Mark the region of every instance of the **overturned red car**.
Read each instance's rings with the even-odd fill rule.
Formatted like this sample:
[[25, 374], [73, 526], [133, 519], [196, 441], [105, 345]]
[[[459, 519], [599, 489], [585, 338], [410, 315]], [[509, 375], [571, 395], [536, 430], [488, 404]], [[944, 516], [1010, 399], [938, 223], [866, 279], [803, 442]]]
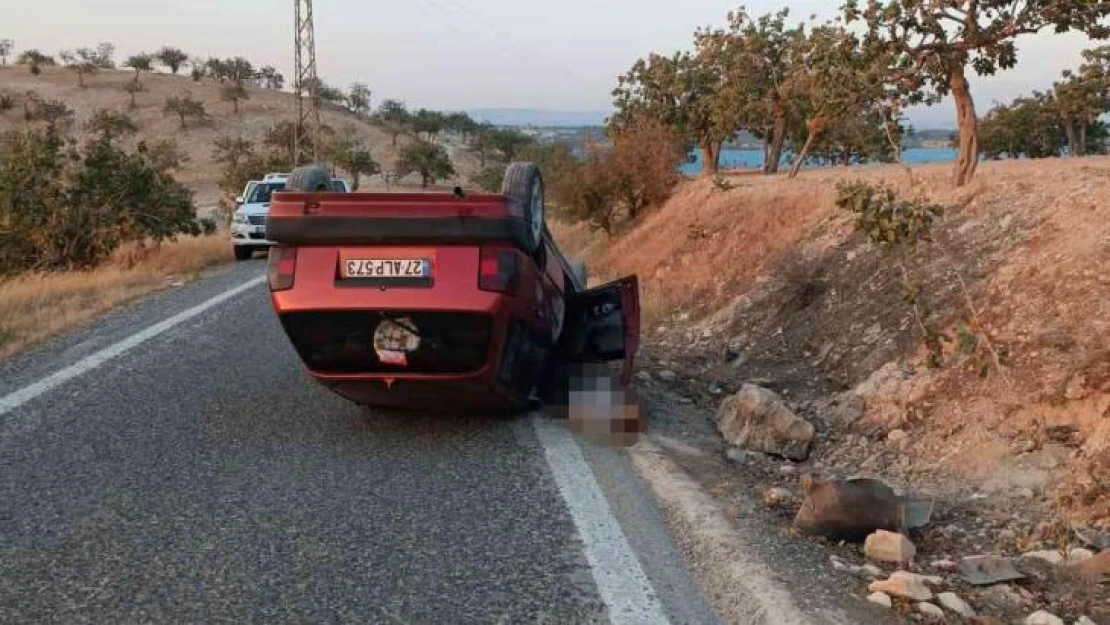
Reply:
[[627, 384], [639, 339], [638, 285], [635, 275], [594, 289], [586, 289], [584, 267], [572, 265], [561, 253], [546, 226], [543, 176], [535, 163], [512, 163], [507, 169], [501, 194], [435, 193], [337, 193], [328, 191], [329, 173], [315, 166], [296, 169], [283, 191], [273, 194], [266, 237], [277, 244], [269, 251], [268, 280], [273, 307], [282, 326], [311, 375], [328, 389], [361, 405], [430, 411], [491, 410], [518, 411], [537, 399], [565, 403], [567, 370], [576, 364], [624, 361], [623, 378]]

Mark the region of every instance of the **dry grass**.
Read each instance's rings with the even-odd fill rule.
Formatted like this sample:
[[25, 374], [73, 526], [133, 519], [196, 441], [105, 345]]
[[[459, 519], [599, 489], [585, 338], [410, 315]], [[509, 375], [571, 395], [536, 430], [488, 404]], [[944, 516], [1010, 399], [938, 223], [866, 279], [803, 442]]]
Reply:
[[203, 270], [231, 260], [231, 250], [225, 233], [210, 236], [180, 239], [144, 252], [131, 248], [120, 251], [112, 261], [97, 269], [85, 272], [68, 272], [23, 276], [0, 283], [0, 357], [8, 356], [62, 332], [81, 326], [106, 311], [154, 291], [171, 287], [176, 283], [194, 277]]
[[[136, 95], [137, 109], [128, 110], [129, 95], [122, 89], [134, 79], [131, 71], [103, 71], [86, 78], [87, 89], [79, 88], [72, 72], [62, 67], [44, 68], [40, 76], [31, 75], [25, 67], [0, 67], [0, 93], [14, 94], [21, 103], [23, 93], [32, 90], [44, 98], [63, 100], [75, 113], [75, 126], [79, 133], [97, 109], [103, 108], [126, 113], [140, 126], [137, 135], [124, 141], [125, 147], [131, 147], [140, 140], [150, 142], [172, 138], [190, 158], [176, 177], [196, 192], [198, 206], [206, 207], [215, 205], [219, 198], [220, 165], [212, 160], [213, 143], [220, 136], [242, 137], [258, 142], [267, 128], [277, 123], [295, 118], [295, 100], [289, 93], [253, 88], [249, 89], [250, 99], [240, 103], [240, 113], [235, 115], [231, 103], [220, 100], [220, 84], [208, 80], [197, 82], [188, 77], [159, 73], [143, 75], [142, 82], [146, 90]], [[391, 168], [400, 150], [409, 139], [401, 137], [396, 148], [392, 147], [390, 137], [381, 129], [336, 108], [327, 107], [322, 112], [322, 122], [345, 135], [361, 139], [370, 149], [375, 159], [387, 169]], [[205, 124], [190, 124], [188, 129], [181, 129], [179, 118], [166, 116], [163, 111], [167, 97], [179, 95], [186, 88], [197, 99], [203, 102], [211, 119]], [[457, 170], [464, 176], [478, 169], [476, 158], [466, 150], [452, 149], [451, 154]], [[0, 132], [24, 127], [22, 106], [18, 105], [10, 111], [0, 111]], [[383, 187], [384, 183], [380, 175], [362, 179], [363, 188]], [[412, 176], [406, 183], [418, 182]]]
[[[591, 265], [611, 276], [639, 274], [646, 330], [672, 352], [684, 345], [712, 350], [718, 359], [722, 344], [737, 345], [749, 359], [747, 367], [722, 369], [719, 375], [787, 380], [836, 380], [850, 389], [887, 363], [910, 362], [918, 372], [867, 392], [865, 422], [881, 429], [899, 427], [911, 432], [910, 466], [873, 467], [896, 480], [906, 471], [937, 477], [936, 488], [998, 488], [1004, 495], [1023, 479], [1037, 477], [1035, 488], [1060, 497], [1064, 510], [1110, 527], [1110, 499], [1100, 487], [1110, 476], [1110, 204], [1110, 157], [984, 163], [974, 182], [961, 190], [951, 187], [947, 165], [916, 167], [911, 178], [902, 168], [886, 166], [812, 170], [791, 182], [782, 177], [735, 177], [736, 190], [722, 191], [707, 180], [684, 182], [672, 200], [611, 242], [593, 240], [574, 228], [559, 227], [560, 240], [588, 249]], [[984, 356], [964, 354], [958, 342], [945, 343], [945, 369], [929, 372], [922, 351], [912, 352], [917, 338], [893, 276], [877, 251], [853, 233], [852, 215], [834, 206], [836, 182], [851, 179], [881, 182], [950, 208], [915, 268], [927, 299], [952, 323], [944, 330], [953, 337], [965, 322], [1006, 354], [1006, 384], [991, 365], [986, 379], [979, 377]], [[1053, 470], [1029, 466], [1031, 456], [1011, 452], [1028, 439], [1044, 446], [1057, 464]], [[982, 325], [973, 321], [957, 285], [965, 280]], [[1077, 432], [1067, 446], [1049, 440], [1053, 428]], [[819, 286], [803, 304], [794, 292], [811, 282]]]

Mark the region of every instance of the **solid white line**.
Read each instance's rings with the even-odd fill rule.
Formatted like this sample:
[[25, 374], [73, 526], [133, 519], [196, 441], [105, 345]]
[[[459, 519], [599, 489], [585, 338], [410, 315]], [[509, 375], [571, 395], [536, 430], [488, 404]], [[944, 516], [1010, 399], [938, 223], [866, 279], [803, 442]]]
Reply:
[[603, 494], [572, 435], [562, 425], [540, 417], [532, 417], [533, 424], [558, 488], [567, 505], [579, 535], [584, 544], [585, 554], [601, 597], [608, 607], [610, 620], [614, 625], [637, 624], [668, 624], [667, 619], [650, 581], [643, 571], [624, 534], [611, 512]]
[[194, 307], [184, 311], [86, 357], [79, 361], [54, 373], [49, 376], [0, 398], [0, 416], [9, 412], [76, 377], [81, 375], [190, 319], [237, 295], [264, 282], [266, 278], [262, 276], [224, 292]]

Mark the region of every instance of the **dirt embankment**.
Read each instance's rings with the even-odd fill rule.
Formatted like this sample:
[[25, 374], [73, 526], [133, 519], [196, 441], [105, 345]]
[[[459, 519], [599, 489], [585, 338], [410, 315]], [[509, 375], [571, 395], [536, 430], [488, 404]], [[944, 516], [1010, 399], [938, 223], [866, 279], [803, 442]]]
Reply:
[[[818, 429], [813, 453], [798, 469], [821, 477], [878, 476], [899, 489], [934, 497], [939, 501], [932, 528], [916, 537], [927, 558], [994, 553], [1009, 555], [1056, 547], [1070, 524], [1110, 532], [1110, 200], [1110, 157], [987, 163], [968, 188], [951, 188], [948, 167], [930, 166], [907, 170], [892, 166], [810, 171], [795, 181], [746, 175], [730, 177], [731, 191], [706, 180], [685, 183], [669, 203], [609, 242], [577, 227], [558, 229], [571, 254], [587, 257], [599, 280], [635, 272], [641, 277], [646, 346], [641, 354], [642, 384], [684, 395], [708, 421], [722, 398], [751, 382], [771, 389]], [[934, 235], [904, 267], [919, 290], [919, 309], [936, 314], [944, 333], [940, 366], [931, 366], [897, 263], [854, 231], [853, 215], [834, 206], [836, 182], [852, 179], [881, 182], [948, 207]], [[774, 466], [765, 474], [747, 468], [748, 478], [797, 488], [796, 478], [783, 480]]]
[[[140, 141], [152, 142], [172, 138], [189, 159], [174, 176], [196, 192], [198, 206], [204, 207], [216, 204], [220, 195], [218, 187], [222, 167], [212, 159], [213, 144], [221, 135], [250, 139], [259, 147], [266, 130], [281, 121], [291, 121], [296, 117], [295, 99], [291, 93], [255, 88], [248, 89], [250, 98], [239, 103], [239, 114], [234, 113], [232, 102], [221, 101], [219, 83], [210, 80], [194, 81], [188, 76], [145, 72], [140, 80], [145, 90], [136, 94], [136, 108], [129, 109], [130, 96], [123, 88], [134, 79], [134, 72], [121, 70], [103, 71], [85, 78], [86, 88], [79, 88], [74, 73], [63, 67], [43, 68], [41, 76], [31, 75], [24, 66], [0, 67], [0, 94], [11, 94], [18, 105], [0, 113], [0, 133], [25, 127], [22, 100], [29, 90], [44, 99], [61, 100], [74, 111], [74, 129], [81, 136], [83, 126], [99, 108], [127, 113], [137, 124], [139, 131], [122, 142], [128, 148]], [[413, 139], [402, 136], [395, 148], [388, 134], [380, 128], [335, 107], [325, 106], [321, 116], [322, 123], [347, 136], [361, 140], [367, 145], [376, 161], [388, 170], [394, 165], [400, 148]], [[188, 129], [182, 129], [179, 118], [164, 114], [166, 98], [181, 95], [185, 89], [205, 105], [210, 120], [202, 123], [190, 122]], [[477, 159], [468, 152], [449, 146], [457, 170], [464, 177], [478, 170]], [[362, 179], [363, 187], [385, 186], [380, 175]]]

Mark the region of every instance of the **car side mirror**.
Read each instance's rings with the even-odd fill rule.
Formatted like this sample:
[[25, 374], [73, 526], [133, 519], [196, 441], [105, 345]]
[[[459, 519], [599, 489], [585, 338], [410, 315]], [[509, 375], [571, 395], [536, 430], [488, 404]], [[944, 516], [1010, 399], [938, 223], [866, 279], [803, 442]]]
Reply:
[[244, 203], [245, 199], [243, 196], [238, 196], [240, 197], [235, 198], [235, 202], [238, 206]]

